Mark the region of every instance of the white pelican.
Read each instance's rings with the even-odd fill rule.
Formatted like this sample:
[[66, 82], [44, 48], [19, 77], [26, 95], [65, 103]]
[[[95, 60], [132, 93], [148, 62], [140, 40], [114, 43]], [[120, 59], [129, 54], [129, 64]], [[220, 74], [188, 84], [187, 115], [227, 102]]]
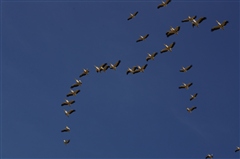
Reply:
[[198, 108], [195, 106], [194, 107], [188, 108], [187, 109], [187, 110], [190, 114], [194, 109]]
[[63, 141], [65, 145], [69, 143], [70, 142], [69, 138], [68, 140], [63, 140]]
[[77, 79], [75, 79], [76, 83], [75, 83], [69, 88], [72, 88], [77, 87], [82, 85], [82, 81]]
[[194, 83], [187, 83], [189, 84], [183, 83], [183, 85], [179, 86], [179, 90], [180, 89], [184, 88], [187, 89]]
[[169, 46], [165, 44], [164, 43], [165, 47], [165, 48], [161, 50], [161, 54], [162, 53], [170, 51], [171, 53], [173, 46], [174, 48], [175, 42], [171, 43]]
[[133, 73], [132, 74], [136, 71], [137, 67], [138, 66], [133, 66], [132, 69], [130, 68], [129, 67], [126, 73], [128, 76], [129, 73]]
[[180, 26], [178, 26], [175, 28], [174, 29], [171, 25], [170, 30], [171, 31], [166, 32], [166, 36], [168, 37], [175, 34], [178, 34], [179, 29], [180, 31]]
[[192, 23], [193, 28], [195, 25], [197, 28], [202, 21], [208, 19], [206, 17], [202, 17], [197, 20], [194, 19], [191, 21]]
[[144, 40], [150, 35], [148, 34], [144, 35], [146, 36], [140, 36], [140, 38], [135, 42], [139, 42]]
[[83, 73], [78, 77], [82, 77], [88, 74], [89, 72], [89, 70], [87, 69], [83, 69]]
[[197, 16], [192, 16], [194, 17], [189, 16], [185, 19], [181, 21], [184, 22], [190, 22], [194, 20], [192, 19], [196, 19]]
[[69, 132], [70, 130], [71, 129], [67, 126], [62, 130], [60, 131], [63, 132]]
[[178, 71], [182, 72], [186, 72], [193, 66], [191, 65], [186, 67], [181, 67], [183, 68]]
[[99, 67], [95, 66], [96, 70], [96, 72], [101, 72], [107, 64], [108, 63], [105, 63], [103, 64]]
[[190, 96], [190, 101], [196, 98], [198, 94], [198, 93], [193, 94], [195, 95], [190, 95], [191, 97]]
[[164, 2], [163, 0], [161, 4], [159, 4], [157, 8], [159, 9], [161, 7], [166, 7], [169, 2], [170, 4], [171, 0], [167, 0]]
[[144, 71], [148, 65], [149, 64], [147, 64], [143, 65], [141, 68], [141, 66], [137, 66], [138, 70], [137, 68], [133, 73], [134, 74], [140, 72], [144, 72]]
[[60, 105], [63, 106], [65, 105], [72, 106], [70, 105], [76, 102], [74, 100], [68, 101], [70, 100], [65, 99], [65, 102], [64, 102]]
[[75, 91], [71, 89], [70, 88], [70, 93], [69, 93], [66, 95], [67, 97], [71, 96], [75, 96], [81, 91], [79, 90], [75, 90]]
[[117, 61], [114, 65], [112, 64], [110, 64], [110, 69], [112, 69], [116, 70], [116, 69], [120, 63], [122, 61], [121, 60]]
[[230, 22], [226, 21], [226, 20], [221, 23], [220, 22], [216, 20], [216, 21], [218, 25], [213, 27], [214, 28], [211, 28], [212, 33], [215, 29], [216, 30], [220, 29], [224, 30], [224, 26], [228, 23]]
[[240, 147], [237, 146], [236, 150], [235, 151], [235, 152], [240, 151]]
[[155, 52], [151, 54], [147, 53], [149, 55], [146, 57], [146, 61], [151, 60], [149, 59], [154, 60], [155, 56], [159, 53]]
[[70, 117], [68, 116], [77, 110], [72, 109], [68, 111], [66, 110], [64, 110], [65, 115], [68, 117]]
[[213, 158], [213, 154], [210, 155], [209, 153], [205, 158], [205, 159], [209, 158], [212, 159]]
[[132, 14], [131, 12], [129, 18], [126, 20], [130, 20], [134, 18], [138, 13], [138, 11]]

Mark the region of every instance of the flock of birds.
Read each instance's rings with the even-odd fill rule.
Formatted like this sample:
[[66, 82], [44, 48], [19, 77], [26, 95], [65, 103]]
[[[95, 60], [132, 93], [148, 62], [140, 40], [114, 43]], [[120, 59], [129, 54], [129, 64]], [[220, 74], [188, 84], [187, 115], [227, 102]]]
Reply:
[[[121, 62], [121, 60], [118, 60], [115, 64], [111, 64], [109, 65], [106, 63], [101, 64], [103, 65], [98, 66], [94, 66], [96, 70], [97, 74], [98, 73], [103, 71], [104, 72], [110, 68], [111, 69], [116, 70], [119, 65]], [[200, 23], [208, 18], [204, 17], [200, 17], [199, 19], [196, 19], [197, 16], [188, 16], [187, 18], [182, 20], [181, 22], [190, 22], [192, 25], [192, 27], [199, 27]], [[81, 91], [79, 90], [73, 90], [73, 88], [78, 87], [82, 85], [82, 81], [78, 79], [75, 79], [76, 82], [72, 85], [70, 87], [70, 91], [66, 96], [66, 97], [75, 96]], [[127, 76], [129, 73], [134, 74], [141, 72], [145, 72], [144, 71], [148, 65], [149, 64], [146, 64], [142, 66], [133, 66], [132, 68], [128, 68], [126, 72]], [[211, 32], [221, 29], [224, 30], [224, 26], [225, 26], [229, 23], [226, 20], [221, 23], [220, 22], [216, 20], [217, 24], [217, 25], [211, 28]], [[180, 29], [180, 26], [175, 27], [175, 28], [171, 26], [169, 31], [166, 32], [166, 36], [169, 37], [178, 33]], [[160, 52], [160, 53], [171, 52], [176, 43], [174, 42], [168, 45], [164, 44], [165, 48], [163, 48]], [[146, 61], [152, 60], [159, 54], [156, 52], [151, 53], [153, 54], [147, 53]], [[65, 102], [62, 103], [61, 106], [70, 106], [75, 103], [75, 100], [69, 100], [65, 99]], [[171, 1], [172, 0], [165, 0], [167, 1], [162, 1], [162, 3], [157, 6], [158, 9], [162, 7], [166, 7]], [[194, 83], [184, 83], [178, 88], [181, 89], [189, 89], [189, 87]], [[73, 113], [77, 111], [75, 109], [65, 110], [64, 108], [64, 112], [67, 117], [68, 117]], [[140, 42], [146, 40], [149, 36], [149, 34], [147, 34], [143, 36], [138, 37], [140, 38], [136, 40], [136, 42]], [[190, 65], [186, 67], [182, 67], [179, 71], [182, 72], [186, 72], [192, 68], [192, 65]], [[80, 78], [89, 74], [90, 71], [87, 69], [83, 69], [83, 72], [79, 75]], [[136, 17], [138, 13], [138, 11], [134, 13], [130, 13], [130, 15], [127, 20], [130, 20]], [[190, 101], [191, 101], [197, 97], [198, 93], [196, 93], [190, 95]], [[194, 106], [193, 107], [187, 108], [186, 108], [189, 113], [190, 113], [198, 107]], [[60, 131], [62, 132], [69, 132], [70, 128], [66, 125], [65, 128]], [[204, 158], [208, 158], [212, 159], [213, 158], [213, 154], [209, 154]], [[67, 139], [63, 140], [64, 144], [68, 144], [70, 141], [70, 139]], [[240, 147], [235, 148], [235, 152], [240, 151]]]

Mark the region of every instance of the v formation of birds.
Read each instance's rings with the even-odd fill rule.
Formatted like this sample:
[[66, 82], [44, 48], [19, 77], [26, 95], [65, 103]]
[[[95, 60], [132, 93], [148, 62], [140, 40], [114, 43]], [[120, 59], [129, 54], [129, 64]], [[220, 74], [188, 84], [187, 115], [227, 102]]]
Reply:
[[[188, 16], [187, 18], [182, 20], [181, 23], [187, 22], [192, 24], [192, 27], [199, 27], [200, 23], [208, 18], [204, 17], [200, 17], [198, 20], [197, 18], [196, 20], [197, 16]], [[105, 72], [108, 68], [115, 70], [117, 69], [121, 62], [119, 59], [116, 63], [108, 65], [107, 63], [104, 63], [100, 66], [93, 66], [96, 68], [96, 72], [98, 73], [103, 71]], [[134, 74], [141, 72], [143, 72], [147, 68], [148, 64], [146, 64], [142, 66], [132, 66], [132, 68], [128, 68], [126, 74], [128, 75], [129, 73]], [[71, 86], [70, 92], [66, 95], [67, 97], [71, 96], [75, 96], [81, 91], [79, 90], [73, 90], [73, 88], [78, 87], [82, 85], [82, 81], [79, 79], [75, 79], [76, 82], [72, 85]], [[216, 20], [217, 24], [217, 25], [211, 28], [211, 32], [221, 29], [224, 30], [224, 27], [227, 25], [228, 21], [226, 20], [221, 23], [220, 22]], [[172, 42], [171, 44], [164, 44], [165, 48], [163, 48], [160, 52], [160, 53], [171, 52], [173, 47], [175, 46], [176, 42]], [[169, 31], [166, 32], [166, 36], [168, 37], [178, 33], [180, 30], [180, 26], [175, 27], [175, 28], [171, 26]], [[159, 54], [156, 52], [151, 53], [153, 54], [147, 53], [146, 61], [152, 60]], [[191, 82], [189, 83], [181, 83], [183, 84], [179, 86], [179, 89], [188, 89], [194, 84]], [[62, 103], [61, 106], [70, 106], [75, 103], [75, 100], [69, 100], [65, 99], [65, 102]], [[162, 3], [157, 6], [157, 10], [163, 7], [165, 7], [172, 1], [170, 0], [165, 0], [167, 1], [162, 1]], [[190, 70], [193, 66], [192, 64], [181, 68], [179, 71], [185, 73]], [[74, 109], [66, 110], [64, 108], [64, 112], [67, 117], [68, 117], [77, 110]], [[149, 36], [149, 34], [148, 34], [138, 37], [140, 38], [136, 40], [137, 43], [146, 40]], [[130, 13], [130, 15], [127, 19], [128, 21], [133, 19], [138, 15], [138, 11], [134, 13]], [[83, 69], [83, 71], [81, 75], [80, 73], [80, 78], [89, 74], [90, 71], [87, 69]], [[194, 100], [197, 97], [198, 93], [195, 93], [190, 95], [190, 101]], [[193, 106], [189, 108], [186, 108], [189, 113], [198, 108], [195, 106]], [[65, 128], [60, 131], [62, 132], [69, 132], [70, 128], [66, 125]], [[70, 141], [70, 139], [65, 139], [63, 140], [64, 144], [68, 144]], [[213, 154], [209, 154], [204, 158], [213, 158]], [[240, 151], [240, 147], [236, 147], [235, 152]]]

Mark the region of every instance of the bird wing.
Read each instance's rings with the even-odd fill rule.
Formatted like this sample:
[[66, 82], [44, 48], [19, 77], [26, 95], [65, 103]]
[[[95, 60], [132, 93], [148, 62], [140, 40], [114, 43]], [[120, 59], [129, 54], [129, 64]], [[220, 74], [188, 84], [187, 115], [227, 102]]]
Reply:
[[80, 85], [76, 83], [74, 84], [69, 88], [73, 88], [78, 86]]
[[174, 41], [172, 44], [171, 43], [169, 47], [172, 48], [174, 47], [175, 43]]
[[191, 65], [187, 67], [186, 66], [186, 70], [188, 70], [193, 66]]
[[197, 106], [196, 108], [195, 106], [190, 109], [193, 110], [197, 108]]
[[178, 70], [181, 72], [184, 72], [184, 70], [182, 69]]
[[186, 85], [188, 86], [189, 87], [194, 83], [190, 83]]
[[73, 95], [72, 91], [71, 93], [69, 93], [66, 95], [67, 97], [72, 96], [73, 96]]
[[153, 57], [154, 57], [159, 53], [155, 52], [153, 53]]
[[189, 22], [189, 21], [188, 17], [187, 19], [182, 20], [182, 22]]
[[206, 17], [202, 17], [198, 19], [197, 22], [197, 23], [201, 23], [202, 21], [208, 19]]
[[147, 61], [151, 59], [148, 55], [146, 58], [146, 62]]
[[182, 85], [178, 87], [180, 88], [179, 89], [185, 88], [186, 87]]
[[134, 70], [133, 73], [133, 74], [141, 72], [140, 71], [140, 69], [136, 69], [138, 70]]
[[78, 77], [82, 77], [86, 75], [86, 73], [84, 72]]
[[138, 12], [137, 10], [134, 14], [135, 17], [138, 13]]
[[167, 48], [165, 48], [160, 51], [162, 53], [169, 51], [167, 49]]
[[128, 75], [131, 71], [128, 69], [126, 73]]
[[166, 3], [167, 4], [171, 2], [171, 0], [166, 0], [165, 4]]
[[220, 26], [213, 26], [215, 27], [211, 28], [211, 32], [215, 31], [216, 30], [220, 29]]
[[172, 31], [168, 31], [167, 33], [166, 31], [166, 36], [168, 37], [174, 34]]
[[108, 64], [106, 63], [105, 63], [100, 66], [100, 67], [104, 67]]
[[178, 26], [175, 28], [176, 32], [180, 30], [180, 26]]
[[145, 40], [149, 35], [150, 34], [146, 34], [144, 37]]
[[118, 67], [119, 63], [120, 65], [121, 60], [120, 60], [113, 66]]
[[225, 20], [222, 24], [224, 26], [228, 23], [230, 22]]
[[143, 70], [146, 69], [146, 68], [148, 65], [149, 64], [145, 64], [142, 68]]
[[143, 40], [144, 39], [139, 38], [136, 42], [139, 42]]
[[68, 111], [68, 114], [70, 114], [76, 111], [77, 110], [74, 110], [72, 109]]
[[159, 4], [157, 7], [158, 9], [164, 6], [164, 4]]
[[61, 104], [61, 106], [68, 105], [67, 102], [65, 102]]

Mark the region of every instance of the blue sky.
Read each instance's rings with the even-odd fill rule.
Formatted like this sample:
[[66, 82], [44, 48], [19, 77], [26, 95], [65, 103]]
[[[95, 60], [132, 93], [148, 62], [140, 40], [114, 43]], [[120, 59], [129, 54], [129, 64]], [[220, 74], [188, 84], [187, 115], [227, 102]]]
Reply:
[[[236, 146], [240, 146], [239, 139], [239, 1], [217, 0], [206, 1], [190, 0], [181, 1], [173, 0], [167, 7], [156, 9], [160, 1], [116, 1], [112, 0], [98, 1], [43, 1], [1, 0], [1, 7], [1, 158], [204, 158], [209, 153], [214, 154], [214, 158], [239, 158], [239, 153], [234, 152]], [[108, 64], [116, 62], [122, 60], [116, 71], [112, 70], [100, 73], [96, 73], [94, 65]], [[184, 23], [180, 21], [195, 14], [199, 18], [204, 16], [208, 18], [200, 24], [199, 28], [193, 28], [190, 23]], [[76, 78], [82, 80], [83, 84], [78, 89], [82, 90], [76, 97], [65, 97]], [[137, 65], [141, 65], [149, 64], [144, 73], [126, 75], [127, 68]], [[221, 22], [225, 20], [229, 21], [224, 30], [210, 31], [212, 27], [217, 25], [216, 20]], [[171, 27], [181, 26], [179, 34], [167, 38], [165, 34]], [[160, 54], [160, 50], [172, 42], [176, 42], [172, 52]], [[154, 61], [145, 61], [147, 53], [159, 52]], [[177, 88], [183, 83], [194, 82], [188, 90], [181, 90]], [[61, 106], [65, 99], [77, 101], [71, 107]], [[191, 64], [194, 66], [186, 73], [179, 73], [180, 68]], [[144, 42], [135, 43], [139, 36], [149, 34], [148, 38]], [[64, 114], [63, 109], [75, 109], [68, 119]], [[84, 67], [90, 70], [89, 75], [79, 78]], [[127, 21], [128, 16], [136, 11], [140, 12], [134, 19]], [[66, 134], [60, 132], [67, 124], [72, 130]], [[198, 106], [191, 114], [186, 111], [186, 107]], [[197, 99], [189, 102], [190, 94], [198, 93]], [[68, 145], [63, 145], [63, 138], [72, 140]]]

